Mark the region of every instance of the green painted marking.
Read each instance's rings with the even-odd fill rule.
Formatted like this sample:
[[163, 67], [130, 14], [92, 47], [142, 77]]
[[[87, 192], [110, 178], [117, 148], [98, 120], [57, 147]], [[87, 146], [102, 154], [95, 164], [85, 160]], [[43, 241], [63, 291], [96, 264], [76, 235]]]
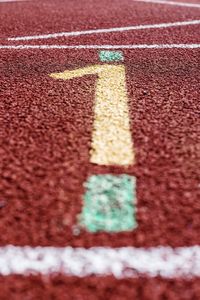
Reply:
[[123, 61], [124, 57], [123, 59], [123, 53], [120, 51], [107, 51], [103, 50], [105, 51], [100, 51], [99, 54], [100, 61], [104, 62], [108, 61], [107, 62], [119, 61]]
[[84, 196], [84, 204], [82, 212], [80, 216], [80, 224], [84, 227], [90, 232], [104, 231], [109, 232], [117, 232], [131, 230], [135, 228], [137, 224], [134, 216], [135, 212], [135, 178], [131, 176], [123, 174], [125, 175], [113, 176], [115, 175], [94, 175], [90, 177], [85, 184], [86, 192]]

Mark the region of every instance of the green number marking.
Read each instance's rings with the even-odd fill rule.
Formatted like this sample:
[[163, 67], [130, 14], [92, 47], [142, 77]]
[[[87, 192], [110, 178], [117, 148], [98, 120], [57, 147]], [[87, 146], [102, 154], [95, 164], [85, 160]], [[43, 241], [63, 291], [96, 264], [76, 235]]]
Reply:
[[134, 216], [135, 212], [135, 178], [131, 176], [127, 175], [122, 175], [116, 176], [108, 174], [106, 175], [95, 175], [91, 176], [85, 184], [86, 192], [84, 196], [84, 206], [82, 212], [80, 216], [80, 222], [81, 226], [85, 227], [89, 232], [96, 232], [100, 231], [113, 232], [128, 231], [134, 229], [136, 226], [136, 221]]
[[123, 59], [123, 53], [120, 51], [100, 51], [99, 54], [100, 61], [104, 62], [115, 61], [123, 61], [124, 57]]

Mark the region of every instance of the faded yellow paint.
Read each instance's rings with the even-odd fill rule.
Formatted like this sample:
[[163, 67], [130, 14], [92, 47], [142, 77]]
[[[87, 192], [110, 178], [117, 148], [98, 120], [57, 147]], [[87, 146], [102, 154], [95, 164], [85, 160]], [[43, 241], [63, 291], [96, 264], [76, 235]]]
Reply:
[[95, 98], [94, 115], [94, 121], [92, 135], [92, 140], [90, 154], [90, 162], [101, 165], [130, 165], [134, 163], [134, 155], [133, 144], [131, 136], [129, 115], [128, 106], [128, 100], [126, 87], [125, 70], [124, 65], [114, 65], [104, 64], [102, 65], [96, 65], [87, 67], [80, 69], [51, 74], [50, 76], [57, 79], [62, 79], [66, 80], [87, 75], [98, 74], [98, 78], [96, 84]]

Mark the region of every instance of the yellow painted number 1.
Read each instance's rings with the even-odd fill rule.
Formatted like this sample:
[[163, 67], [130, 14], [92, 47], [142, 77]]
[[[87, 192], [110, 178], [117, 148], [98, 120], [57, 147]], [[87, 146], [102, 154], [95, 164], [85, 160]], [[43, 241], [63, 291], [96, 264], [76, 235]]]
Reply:
[[90, 156], [90, 162], [101, 165], [117, 165], [126, 166], [134, 163], [134, 157], [133, 144], [131, 136], [129, 115], [128, 106], [128, 100], [126, 87], [125, 68], [123, 64], [116, 65], [106, 64], [100, 64], [74, 70], [69, 70], [59, 73], [54, 73], [50, 75], [52, 78], [67, 80], [88, 75], [97, 74], [98, 76], [96, 83], [94, 113], [94, 120]]

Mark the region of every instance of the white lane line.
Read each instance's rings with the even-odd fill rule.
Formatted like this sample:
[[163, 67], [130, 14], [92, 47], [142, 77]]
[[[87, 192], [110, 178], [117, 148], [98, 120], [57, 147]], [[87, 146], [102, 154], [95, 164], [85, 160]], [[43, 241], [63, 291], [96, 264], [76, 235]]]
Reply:
[[139, 2], [155, 3], [162, 4], [171, 5], [180, 6], [187, 7], [200, 8], [200, 4], [194, 3], [179, 2], [173, 1], [156, 0], [155, 0], [135, 0]]
[[17, 49], [21, 50], [26, 49], [169, 49], [176, 48], [187, 49], [191, 49], [200, 48], [200, 44], [150, 44], [152, 45], [144, 44], [134, 44], [132, 45], [0, 45], [0, 49]]
[[185, 247], [177, 248], [165, 247], [141, 248], [130, 247], [114, 248], [105, 247], [83, 248], [77, 248], [67, 247], [63, 248], [51, 247], [37, 247], [33, 248], [28, 246], [24, 247], [17, 247], [9, 245], [10, 246], [0, 247], [0, 274], [5, 276], [12, 274], [20, 274], [25, 275], [38, 273], [42, 274], [61, 273], [66, 275], [82, 277], [92, 275], [113, 275], [117, 278], [132, 277], [136, 277], [143, 275], [154, 277], [159, 275], [166, 278], [189, 277], [200, 276], [200, 246]]
[[200, 24], [200, 20], [191, 20], [187, 21], [182, 21], [169, 23], [151, 24], [143, 25], [139, 25], [124, 27], [120, 27], [104, 29], [99, 29], [80, 31], [68, 32], [64, 32], [48, 34], [40, 35], [28, 36], [16, 37], [8, 38], [9, 41], [31, 40], [41, 39], [45, 39], [63, 37], [77, 36], [104, 33], [121, 32], [135, 30], [151, 29], [162, 28], [175, 27], [179, 26], [198, 25]]
[[200, 44], [133, 44], [131, 45], [0, 45], [0, 49], [6, 49], [10, 50], [12, 49], [16, 50], [37, 49], [45, 50], [46, 49], [97, 49], [171, 49], [175, 48], [180, 49], [195, 49], [200, 48]]

